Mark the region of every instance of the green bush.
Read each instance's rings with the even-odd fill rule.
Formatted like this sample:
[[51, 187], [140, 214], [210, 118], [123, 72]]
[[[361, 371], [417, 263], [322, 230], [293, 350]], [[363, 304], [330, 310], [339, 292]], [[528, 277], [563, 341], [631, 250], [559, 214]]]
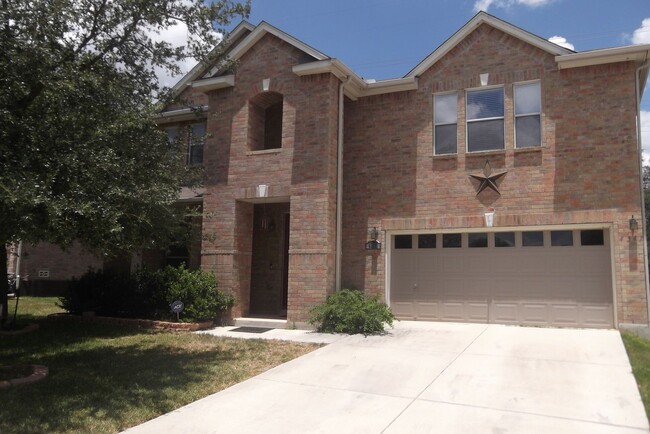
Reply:
[[[181, 315], [185, 320], [194, 321], [210, 320], [216, 318], [218, 314], [232, 307], [235, 301], [232, 295], [217, 291], [217, 283], [214, 274], [200, 270], [191, 271], [182, 266], [176, 268], [170, 267], [151, 273], [151, 277], [156, 283], [160, 282], [164, 285], [160, 288], [164, 293], [164, 297], [166, 312], [169, 312], [169, 305], [176, 300], [182, 301], [185, 307]], [[155, 300], [161, 300], [163, 294], [158, 293]]]
[[309, 324], [316, 327], [318, 332], [355, 334], [360, 333], [365, 335], [380, 334], [384, 332], [385, 323], [392, 327], [394, 316], [387, 305], [379, 300], [379, 295], [367, 296], [359, 290], [342, 289], [328, 296], [325, 302], [312, 308], [310, 312]]
[[90, 271], [71, 283], [68, 293], [60, 299], [60, 306], [71, 313], [79, 314], [85, 311], [94, 311], [97, 315], [120, 317], [168, 320], [176, 319], [176, 315], [170, 312], [170, 304], [176, 300], [182, 301], [185, 307], [180, 316], [181, 321], [200, 321], [214, 319], [222, 312], [232, 307], [235, 301], [233, 296], [217, 291], [217, 283], [213, 274], [199, 270], [189, 270], [182, 266], [177, 268], [171, 267], [156, 271], [141, 270], [130, 276], [121, 275], [110, 271]]

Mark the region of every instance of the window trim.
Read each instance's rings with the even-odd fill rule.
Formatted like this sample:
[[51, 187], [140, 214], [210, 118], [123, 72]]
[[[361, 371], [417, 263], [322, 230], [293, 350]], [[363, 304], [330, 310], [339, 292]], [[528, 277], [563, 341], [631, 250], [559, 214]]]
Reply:
[[[522, 150], [542, 148], [544, 141], [542, 118], [543, 107], [542, 90], [542, 84], [540, 78], [535, 80], [531, 80], [518, 82], [513, 83], [512, 105], [513, 121], [513, 137], [514, 149], [524, 149]], [[535, 146], [521, 147], [517, 146], [517, 118], [522, 117], [528, 117], [531, 116], [538, 116], [540, 125], [540, 140], [539, 144]], [[535, 83], [539, 84], [539, 93], [540, 111], [537, 113], [529, 113], [517, 115], [516, 112], [516, 90], [518, 86], [530, 85]]]
[[[445, 156], [458, 155], [458, 133], [459, 131], [458, 126], [459, 122], [458, 109], [458, 98], [459, 92], [455, 90], [453, 91], [448, 91], [444, 92], [436, 93], [432, 95], [432, 117], [433, 129], [432, 133], [433, 141], [433, 156]], [[456, 121], [453, 123], [444, 123], [436, 124], [436, 96], [445, 96], [448, 95], [456, 95]], [[446, 153], [442, 153], [438, 154], [436, 151], [436, 126], [446, 126], [448, 125], [456, 125], [456, 148], [455, 152]]]
[[[488, 152], [503, 152], [506, 148], [506, 124], [505, 120], [506, 110], [506, 100], [505, 87], [502, 83], [498, 85], [484, 86], [465, 89], [465, 150], [467, 154], [478, 154]], [[474, 92], [488, 90], [492, 90], [494, 89], [501, 89], [503, 100], [503, 115], [499, 117], [494, 117], [469, 120], [468, 116], [468, 96], [470, 92]], [[469, 150], [469, 124], [480, 122], [491, 121], [494, 120], [502, 120], [503, 136], [503, 148], [472, 151]]]

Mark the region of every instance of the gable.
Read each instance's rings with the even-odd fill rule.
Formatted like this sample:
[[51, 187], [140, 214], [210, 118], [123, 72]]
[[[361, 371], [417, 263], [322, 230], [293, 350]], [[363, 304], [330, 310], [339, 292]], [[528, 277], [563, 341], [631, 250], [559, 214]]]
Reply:
[[479, 27], [485, 25], [489, 26], [515, 38], [523, 42], [555, 56], [573, 53], [573, 51], [555, 44], [506, 22], [484, 12], [478, 12], [472, 19], [409, 72], [404, 77], [417, 77], [430, 68], [442, 58], [460, 44], [475, 31]]

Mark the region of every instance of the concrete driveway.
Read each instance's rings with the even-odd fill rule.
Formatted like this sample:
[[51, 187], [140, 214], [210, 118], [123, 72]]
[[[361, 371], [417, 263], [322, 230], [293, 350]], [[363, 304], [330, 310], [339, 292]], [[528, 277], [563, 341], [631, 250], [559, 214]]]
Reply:
[[399, 322], [388, 335], [376, 337], [350, 336], [225, 390], [127, 431], [131, 433], [419, 433], [608, 433], [648, 433], [648, 422], [620, 335], [614, 330], [546, 329], [474, 324]]

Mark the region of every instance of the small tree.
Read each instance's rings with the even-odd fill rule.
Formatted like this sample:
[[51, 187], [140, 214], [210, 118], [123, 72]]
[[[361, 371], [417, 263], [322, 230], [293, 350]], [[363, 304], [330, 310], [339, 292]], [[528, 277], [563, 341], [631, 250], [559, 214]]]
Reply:
[[[183, 165], [180, 150], [168, 142], [153, 120], [154, 114], [170, 98], [169, 90], [160, 85], [156, 73], [160, 68], [178, 74], [180, 62], [189, 57], [212, 63], [221, 56], [223, 47], [212, 50], [231, 19], [249, 14], [249, 3], [220, 0], [207, 5], [201, 0], [0, 0], [0, 211], [0, 244], [20, 240], [31, 242], [48, 241], [67, 248], [75, 239], [87, 246], [105, 251], [129, 250], [156, 242], [165, 243], [180, 226], [179, 212], [171, 206], [176, 197]], [[156, 32], [179, 22], [187, 27], [187, 43], [179, 48], [155, 39]], [[7, 322], [7, 280], [3, 277], [0, 282], [1, 323]], [[0, 248], [0, 276], [6, 276], [6, 250]]]

